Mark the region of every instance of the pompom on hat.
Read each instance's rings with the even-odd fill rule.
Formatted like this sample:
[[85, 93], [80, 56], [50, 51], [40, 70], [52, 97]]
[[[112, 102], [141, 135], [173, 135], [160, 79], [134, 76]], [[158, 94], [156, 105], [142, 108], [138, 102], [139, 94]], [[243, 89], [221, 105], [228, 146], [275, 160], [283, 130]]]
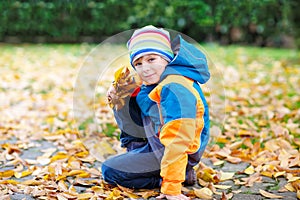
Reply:
[[130, 57], [130, 62], [133, 67], [135, 67], [133, 65], [134, 61], [145, 55], [150, 54], [157, 54], [161, 56], [166, 60], [169, 62], [174, 58], [174, 55], [172, 50], [171, 47], [170, 37], [169, 32], [163, 29], [154, 27], [155, 26], [149, 25], [139, 29], [135, 30], [132, 36], [128, 42], [127, 43], [127, 47], [129, 51]]

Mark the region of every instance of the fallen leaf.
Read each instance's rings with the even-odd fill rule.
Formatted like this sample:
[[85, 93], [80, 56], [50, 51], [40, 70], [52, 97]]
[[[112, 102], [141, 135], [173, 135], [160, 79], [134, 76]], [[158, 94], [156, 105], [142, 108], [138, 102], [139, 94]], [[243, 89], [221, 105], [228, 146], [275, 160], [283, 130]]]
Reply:
[[231, 185], [214, 185], [215, 188], [219, 189], [223, 189], [224, 190], [228, 189], [232, 187]]
[[214, 198], [211, 196], [213, 196], [213, 192], [209, 189], [205, 187], [205, 188], [198, 189], [194, 188], [193, 190], [195, 194], [198, 198], [205, 199], [210, 199]]
[[77, 197], [78, 200], [84, 200], [87, 199], [85, 200], [89, 199], [94, 196], [92, 193], [81, 193], [83, 194], [78, 194]]
[[26, 170], [22, 172], [15, 172], [14, 175], [16, 178], [20, 178], [25, 177], [32, 174], [32, 170]]
[[19, 184], [19, 182], [14, 180], [0, 180], [0, 184], [10, 184], [15, 185]]
[[259, 189], [260, 194], [264, 196], [264, 197], [271, 198], [283, 198], [283, 196], [281, 196], [267, 192], [261, 189]]
[[235, 173], [233, 172], [221, 172], [221, 174], [220, 181], [231, 180], [233, 177]]
[[243, 171], [245, 172], [243, 173], [250, 175], [254, 173], [255, 171], [253, 166], [251, 165]]
[[284, 187], [285, 188], [289, 191], [292, 192], [296, 192], [296, 190], [291, 183], [287, 183]]
[[11, 177], [16, 173], [12, 170], [5, 170], [7, 171], [0, 172], [0, 177], [3, 178], [10, 178]]

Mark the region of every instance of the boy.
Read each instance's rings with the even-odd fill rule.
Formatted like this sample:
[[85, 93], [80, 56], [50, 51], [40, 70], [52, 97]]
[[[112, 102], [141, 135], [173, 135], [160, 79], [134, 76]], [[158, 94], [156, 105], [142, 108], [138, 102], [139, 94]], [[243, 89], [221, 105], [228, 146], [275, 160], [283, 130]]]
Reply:
[[[136, 90], [130, 99], [139, 106], [134, 113], [140, 113], [144, 131], [137, 131], [137, 128], [130, 128], [126, 130], [122, 130], [121, 141], [127, 141], [127, 145], [132, 147], [127, 153], [114, 157], [104, 162], [102, 166], [102, 173], [105, 181], [112, 184], [119, 184], [126, 187], [135, 188], [150, 188], [161, 187], [161, 195], [157, 198], [178, 199], [189, 199], [181, 193], [182, 183], [193, 184], [195, 177], [193, 166], [198, 164], [207, 144], [209, 136], [209, 116], [207, 104], [199, 84], [207, 82], [210, 76], [205, 55], [195, 47], [183, 40], [179, 34], [171, 44], [169, 33], [163, 29], [159, 29], [153, 26], [147, 26], [135, 31], [127, 44], [130, 55], [130, 62], [143, 82], [142, 86]], [[133, 113], [131, 106], [124, 108], [131, 117], [133, 125], [138, 121]], [[127, 118], [122, 118], [124, 111], [115, 112], [118, 124]], [[132, 136], [131, 132], [140, 132], [140, 137]], [[110, 89], [108, 96], [114, 95], [114, 90]], [[135, 137], [142, 141], [134, 141]]]

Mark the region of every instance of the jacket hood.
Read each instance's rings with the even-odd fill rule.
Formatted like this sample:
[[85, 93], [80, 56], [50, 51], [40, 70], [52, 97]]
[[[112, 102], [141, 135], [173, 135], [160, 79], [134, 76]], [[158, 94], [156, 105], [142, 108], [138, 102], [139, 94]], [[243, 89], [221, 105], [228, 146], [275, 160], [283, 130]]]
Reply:
[[190, 78], [202, 84], [206, 83], [209, 80], [210, 76], [206, 57], [203, 52], [202, 52], [193, 45], [187, 42], [179, 35], [172, 41], [172, 50], [176, 53], [177, 50], [178, 52], [174, 58], [167, 66], [165, 70], [161, 76], [161, 80], [165, 78], [168, 75], [174, 74], [178, 75], [182, 75], [186, 77]]

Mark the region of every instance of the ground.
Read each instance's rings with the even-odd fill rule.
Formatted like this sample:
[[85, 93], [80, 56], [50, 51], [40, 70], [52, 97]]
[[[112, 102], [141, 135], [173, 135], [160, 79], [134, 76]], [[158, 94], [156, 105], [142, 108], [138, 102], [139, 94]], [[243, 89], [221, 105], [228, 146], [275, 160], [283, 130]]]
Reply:
[[[105, 66], [110, 56], [103, 56], [101, 52], [123, 52], [122, 46], [106, 46], [100, 51], [95, 50], [89, 53], [95, 46], [86, 44], [76, 45], [25, 45], [14, 46], [1, 44], [2, 50], [0, 54], [1, 74], [0, 91], [0, 146], [0, 199], [96, 199], [153, 198], [158, 194], [158, 190], [149, 190], [135, 191], [121, 187], [112, 187], [103, 182], [101, 175], [101, 164], [107, 157], [124, 151], [119, 145], [117, 138], [119, 132], [113, 119], [113, 115], [105, 99], [105, 92], [113, 77], [113, 69]], [[279, 49], [264, 49], [248, 47], [222, 47], [215, 45], [203, 45], [204, 49], [208, 55], [212, 77], [209, 83], [203, 87], [211, 109], [211, 139], [202, 161], [197, 168], [198, 183], [192, 187], [183, 188], [183, 192], [195, 199], [207, 198], [224, 199], [263, 199], [267, 198], [280, 199], [298, 199], [300, 194], [300, 156], [299, 152], [300, 142], [300, 103], [299, 88], [300, 82], [299, 51]], [[125, 60], [121, 59], [110, 64], [114, 66], [122, 65]], [[92, 116], [81, 110], [93, 112]]]

